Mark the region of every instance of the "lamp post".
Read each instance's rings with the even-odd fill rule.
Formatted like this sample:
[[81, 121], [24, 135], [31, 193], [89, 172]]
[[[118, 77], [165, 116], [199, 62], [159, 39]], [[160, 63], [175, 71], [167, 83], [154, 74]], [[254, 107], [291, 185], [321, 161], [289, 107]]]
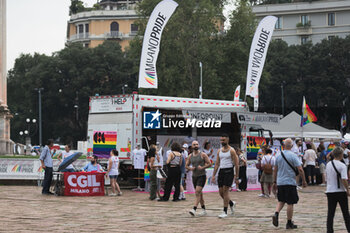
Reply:
[[122, 92], [124, 96], [125, 94], [125, 88], [129, 87], [128, 86], [128, 84], [126, 84], [122, 86]]
[[202, 99], [202, 62], [199, 62], [200, 72], [200, 80], [199, 95], [199, 99]]
[[41, 148], [42, 145], [42, 109], [41, 96], [41, 92], [45, 89], [43, 88], [35, 88], [36, 91], [38, 91], [39, 113], [39, 144]]
[[284, 112], [284, 82], [282, 82], [281, 85], [281, 98], [282, 104], [281, 102], [282, 106], [282, 115], [284, 116], [285, 115]]

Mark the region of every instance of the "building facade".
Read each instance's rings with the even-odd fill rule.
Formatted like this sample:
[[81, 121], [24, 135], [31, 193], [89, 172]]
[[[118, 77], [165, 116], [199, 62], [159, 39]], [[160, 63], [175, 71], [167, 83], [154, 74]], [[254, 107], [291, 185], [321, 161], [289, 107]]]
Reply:
[[92, 48], [101, 44], [106, 40], [111, 40], [119, 42], [123, 50], [128, 46], [131, 39], [138, 34], [138, 28], [135, 22], [139, 17], [136, 12], [135, 9], [137, 1], [122, 0], [118, 1], [110, 1], [106, 0], [99, 3], [101, 9], [97, 10], [88, 11], [72, 14], [70, 20], [68, 21], [67, 38], [67, 43], [81, 42], [86, 47]]
[[13, 153], [13, 143], [10, 139], [10, 120], [12, 117], [8, 108], [7, 103], [7, 79], [6, 56], [6, 0], [0, 0], [0, 33], [1, 31], [0, 40], [0, 155]]
[[321, 42], [324, 39], [330, 39], [337, 36], [343, 38], [350, 35], [350, 0], [325, 0], [323, 1], [319, 1], [299, 2], [279, 4], [270, 4], [253, 6], [253, 11], [259, 19], [261, 19], [266, 16], [271, 15], [278, 17], [273, 36], [272, 39], [281, 39], [285, 41], [290, 45], [298, 45], [306, 43], [310, 41], [314, 44]]

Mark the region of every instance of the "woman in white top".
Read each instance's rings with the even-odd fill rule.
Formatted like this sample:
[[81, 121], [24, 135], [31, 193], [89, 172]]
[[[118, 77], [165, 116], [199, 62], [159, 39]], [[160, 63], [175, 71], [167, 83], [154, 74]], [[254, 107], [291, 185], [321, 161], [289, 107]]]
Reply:
[[[60, 162], [63, 162], [65, 159], [73, 154], [74, 153], [69, 150], [71, 150], [71, 146], [67, 144], [65, 147], [65, 150], [58, 155], [58, 157], [57, 157]], [[72, 164], [68, 165], [64, 170], [61, 171], [64, 172], [75, 172], [75, 170]]]
[[316, 152], [313, 150], [311, 145], [309, 144], [307, 144], [307, 149], [305, 152], [304, 157], [306, 168], [306, 174], [308, 177], [308, 179], [309, 185], [313, 185], [316, 184], [316, 179], [315, 168], [317, 156]]
[[[109, 175], [111, 187], [112, 187], [112, 193], [108, 196], [117, 196], [115, 195], [121, 196], [122, 194], [118, 183], [117, 182], [117, 178], [119, 174], [118, 168], [119, 170], [119, 164], [118, 151], [115, 149], [114, 149], [110, 151], [110, 156], [108, 164], [108, 168], [107, 172], [105, 176], [108, 177], [108, 175]], [[116, 193], [116, 188], [118, 192], [118, 194], [116, 194]]]

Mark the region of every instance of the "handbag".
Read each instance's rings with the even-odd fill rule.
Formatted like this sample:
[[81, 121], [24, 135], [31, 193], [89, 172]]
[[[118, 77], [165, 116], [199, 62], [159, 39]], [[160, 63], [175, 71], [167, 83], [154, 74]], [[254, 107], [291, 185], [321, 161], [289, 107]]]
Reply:
[[300, 175], [299, 174], [298, 168], [297, 170], [294, 166], [292, 166], [288, 160], [286, 158], [283, 152], [281, 150], [281, 154], [284, 159], [287, 163], [293, 170], [294, 171], [296, 176]]
[[167, 175], [162, 168], [159, 168], [157, 171], [157, 178], [162, 179], [163, 178], [167, 178]]

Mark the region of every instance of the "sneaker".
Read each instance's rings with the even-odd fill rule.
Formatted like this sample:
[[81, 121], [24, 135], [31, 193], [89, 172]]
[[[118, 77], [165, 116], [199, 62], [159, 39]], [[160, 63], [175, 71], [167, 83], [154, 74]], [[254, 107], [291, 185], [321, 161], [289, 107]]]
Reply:
[[264, 197], [266, 198], [270, 198], [270, 195], [267, 194], [266, 193]]
[[258, 197], [265, 197], [265, 194], [259, 194]]
[[159, 201], [161, 199], [158, 197], [154, 200]]
[[217, 216], [220, 218], [226, 218], [228, 215], [224, 212], [223, 212], [219, 215]]
[[174, 199], [171, 201], [176, 202], [180, 201], [180, 199]]
[[118, 196], [122, 196], [122, 192], [120, 192], [116, 195]]
[[288, 222], [286, 225], [286, 229], [296, 229], [297, 227], [298, 226], [293, 224], [295, 223], [291, 222], [290, 225]]
[[199, 216], [203, 216], [207, 215], [207, 213], [205, 209], [201, 211], [198, 215]]
[[118, 194], [114, 193], [111, 193], [107, 196], [116, 196]]
[[241, 192], [241, 190], [239, 189], [235, 190], [238, 192]]
[[272, 222], [275, 227], [278, 227], [279, 223], [278, 222], [278, 215], [275, 213], [272, 217]]
[[302, 187], [298, 186], [297, 187], [298, 190], [302, 190]]
[[189, 214], [193, 216], [194, 217], [196, 213], [196, 210], [192, 209], [189, 211]]
[[319, 185], [321, 186], [325, 186], [327, 185], [323, 183], [321, 184]]
[[179, 199], [185, 201], [187, 199], [184, 197], [181, 199]]
[[231, 215], [234, 215], [235, 208], [236, 206], [236, 202], [232, 201], [233, 203], [233, 204], [231, 207], [230, 205]]

